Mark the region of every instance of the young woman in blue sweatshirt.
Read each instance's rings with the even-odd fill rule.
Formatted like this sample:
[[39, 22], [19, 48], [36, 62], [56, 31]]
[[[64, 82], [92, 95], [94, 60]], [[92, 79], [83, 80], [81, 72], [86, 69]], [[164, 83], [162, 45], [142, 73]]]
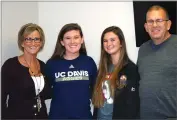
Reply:
[[46, 66], [46, 72], [48, 79], [50, 79], [53, 87], [53, 91], [51, 105], [49, 114], [49, 118], [52, 119], [91, 119], [92, 117], [90, 103], [91, 95], [92, 91], [95, 81], [97, 72], [97, 68], [95, 63], [93, 59], [91, 57], [87, 56], [87, 54], [84, 42], [83, 34], [81, 28], [78, 24], [74, 23], [70, 23], [63, 26], [59, 33], [55, 49], [53, 54], [51, 58], [47, 61]]

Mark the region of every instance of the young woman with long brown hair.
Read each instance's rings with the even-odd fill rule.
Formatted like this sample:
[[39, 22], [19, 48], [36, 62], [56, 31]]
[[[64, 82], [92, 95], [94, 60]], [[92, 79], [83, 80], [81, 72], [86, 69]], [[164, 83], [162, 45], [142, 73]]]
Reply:
[[101, 38], [101, 56], [100, 60], [98, 73], [97, 80], [95, 85], [93, 97], [92, 101], [95, 108], [94, 111], [94, 116], [98, 119], [103, 120], [103, 119], [107, 120], [112, 119], [124, 119], [137, 118], [139, 111], [139, 96], [138, 92], [139, 82], [139, 76], [136, 65], [130, 60], [127, 54], [126, 47], [125, 39], [122, 31], [119, 27], [115, 26], [113, 26], [106, 28], [103, 32]]

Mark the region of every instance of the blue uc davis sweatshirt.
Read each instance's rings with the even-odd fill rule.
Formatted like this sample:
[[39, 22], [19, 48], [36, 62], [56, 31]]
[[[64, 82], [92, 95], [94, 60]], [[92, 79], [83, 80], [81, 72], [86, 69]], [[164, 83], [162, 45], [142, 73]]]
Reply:
[[87, 119], [92, 118], [90, 103], [91, 96], [91, 92], [96, 79], [97, 69], [96, 65], [94, 61], [91, 57], [84, 55], [80, 55], [80, 56], [73, 60], [57, 59], [49, 60], [46, 64], [46, 74], [47, 76], [50, 80], [52, 84], [53, 88], [53, 94], [50, 108], [49, 117], [51, 119]]

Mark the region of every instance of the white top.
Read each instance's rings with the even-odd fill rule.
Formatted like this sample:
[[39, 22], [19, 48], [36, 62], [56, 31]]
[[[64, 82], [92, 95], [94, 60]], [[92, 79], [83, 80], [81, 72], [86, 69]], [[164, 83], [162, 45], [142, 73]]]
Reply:
[[[35, 87], [36, 95], [37, 95], [43, 90], [44, 86], [44, 76], [42, 75], [40, 76], [35, 77], [37, 76], [31, 76], [33, 80]], [[38, 92], [38, 90], [39, 90], [39, 91]]]

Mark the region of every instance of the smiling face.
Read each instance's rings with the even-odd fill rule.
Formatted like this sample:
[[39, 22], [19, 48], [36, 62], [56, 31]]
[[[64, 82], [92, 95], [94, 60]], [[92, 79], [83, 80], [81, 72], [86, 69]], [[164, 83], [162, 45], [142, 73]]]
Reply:
[[104, 36], [103, 41], [103, 45], [104, 49], [108, 54], [112, 55], [119, 54], [120, 50], [120, 49], [122, 46], [120, 43], [120, 41], [118, 37], [115, 33], [111, 32], [107, 32]]
[[80, 34], [79, 30], [73, 30], [66, 32], [64, 35], [63, 40], [60, 41], [62, 45], [63, 47], [64, 45], [66, 52], [65, 50], [65, 55], [71, 55], [75, 54], [78, 55], [79, 53], [79, 51], [83, 42], [83, 39]]
[[40, 39], [40, 35], [38, 31], [36, 30], [34, 31], [30, 34], [24, 37], [24, 41], [22, 43], [22, 47], [24, 48], [23, 52], [24, 50], [24, 54], [38, 55], [36, 54], [39, 52], [42, 45], [42, 42], [40, 41], [36, 41]]
[[[169, 33], [168, 30], [169, 30], [171, 25], [171, 21], [169, 19], [167, 22], [167, 17], [165, 11], [161, 9], [157, 9], [159, 10], [152, 10], [147, 13], [147, 19], [146, 17], [147, 23], [144, 25], [146, 30], [149, 34], [149, 35], [154, 42], [159, 43], [163, 42], [166, 38], [167, 39]], [[161, 21], [159, 22], [152, 22], [152, 24], [149, 24], [148, 22], [151, 21]]]

